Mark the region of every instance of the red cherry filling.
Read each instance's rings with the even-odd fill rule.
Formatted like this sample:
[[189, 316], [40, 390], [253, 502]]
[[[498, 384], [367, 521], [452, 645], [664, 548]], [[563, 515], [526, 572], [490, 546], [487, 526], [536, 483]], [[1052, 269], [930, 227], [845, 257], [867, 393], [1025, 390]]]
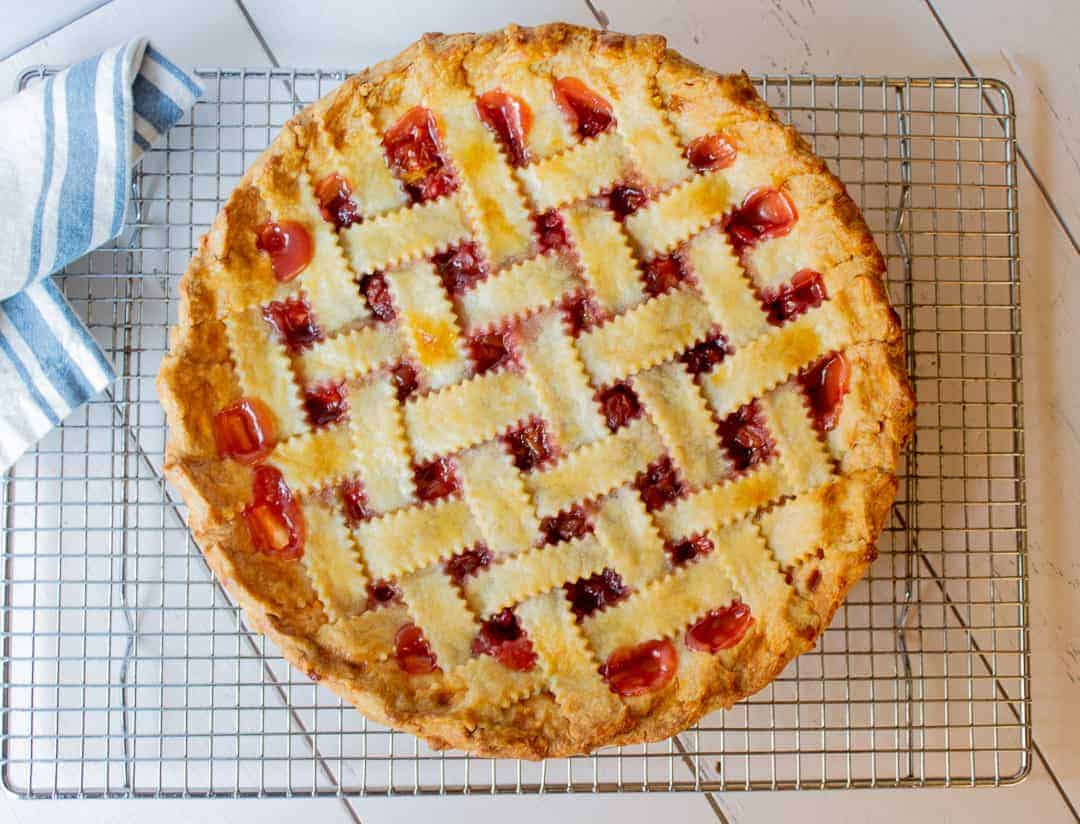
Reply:
[[827, 297], [825, 286], [820, 273], [807, 269], [802, 269], [795, 274], [790, 282], [784, 285], [774, 293], [764, 295], [763, 306], [768, 315], [769, 321], [775, 325], [781, 325], [789, 319], [805, 312], [810, 308], [819, 306]]
[[625, 586], [619, 574], [610, 568], [605, 568], [600, 572], [563, 585], [572, 610], [580, 619], [621, 600], [629, 594], [629, 588]]
[[592, 526], [584, 509], [579, 505], [575, 505], [553, 516], [549, 516], [541, 520], [540, 530], [544, 537], [547, 544], [557, 544], [561, 542], [568, 542], [574, 539], [579, 538], [592, 531]]
[[452, 463], [449, 459], [444, 457], [416, 466], [414, 472], [414, 479], [417, 495], [422, 501], [428, 502], [451, 495], [459, 489], [459, 482]]
[[695, 375], [710, 371], [725, 358], [728, 352], [726, 345], [726, 339], [722, 336], [708, 338], [685, 352], [680, 358], [690, 372]]
[[268, 465], [262, 465], [255, 468], [252, 489], [252, 500], [241, 512], [255, 549], [268, 555], [285, 559], [296, 559], [302, 555], [306, 532], [302, 512], [280, 471]]
[[344, 482], [340, 487], [340, 492], [347, 521], [353, 526], [372, 517], [374, 513], [368, 507], [363, 485], [357, 478]]
[[619, 695], [628, 697], [645, 694], [660, 689], [672, 680], [677, 669], [678, 655], [674, 645], [667, 639], [649, 641], [633, 646], [619, 648], [612, 653], [600, 670], [600, 674], [608, 683], [611, 690]]
[[481, 119], [495, 134], [509, 155], [513, 166], [526, 166], [529, 158], [526, 137], [531, 126], [532, 116], [529, 107], [520, 99], [499, 90], [492, 90], [481, 95], [477, 101], [477, 110]]
[[771, 188], [762, 188], [750, 192], [746, 197], [741, 207], [730, 216], [725, 227], [733, 247], [737, 253], [762, 240], [786, 235], [790, 232], [797, 218], [797, 213], [793, 202], [785, 192]]
[[418, 381], [416, 369], [407, 361], [402, 361], [390, 370], [391, 379], [397, 391], [397, 398], [401, 403], [418, 388]]
[[360, 288], [372, 313], [379, 321], [392, 321], [396, 315], [388, 282], [382, 272], [376, 272], [361, 277]]
[[338, 173], [332, 173], [323, 179], [317, 186], [315, 191], [323, 218], [340, 230], [362, 221], [356, 202], [351, 197], [351, 188], [346, 178]]
[[536, 662], [536, 655], [529, 640], [512, 609], [508, 608], [492, 616], [482, 624], [480, 632], [472, 642], [472, 652], [477, 655], [485, 654], [494, 656], [500, 663], [512, 670], [523, 671], [531, 670]]
[[593, 299], [586, 294], [579, 292], [565, 299], [562, 305], [565, 320], [571, 333], [576, 336], [600, 324], [604, 317], [602, 312]]
[[534, 420], [521, 427], [507, 434], [503, 439], [511, 453], [515, 466], [523, 472], [527, 472], [551, 459], [555, 453], [542, 420]]
[[756, 402], [751, 402], [725, 418], [719, 425], [719, 435], [736, 471], [743, 471], [766, 460], [772, 452], [773, 444], [762, 414]]
[[737, 157], [736, 148], [723, 135], [714, 133], [694, 139], [687, 147], [686, 154], [689, 163], [697, 170], [702, 172], [725, 168], [731, 165]]
[[626, 383], [616, 383], [602, 390], [596, 395], [609, 428], [614, 432], [639, 415], [641, 411], [641, 406], [635, 391]]
[[395, 638], [395, 657], [400, 668], [409, 675], [425, 674], [433, 672], [437, 666], [436, 657], [419, 628], [412, 622], [401, 627]]
[[443, 160], [435, 119], [430, 110], [417, 106], [406, 112], [384, 135], [383, 143], [390, 168], [401, 181], [415, 203], [439, 197], [452, 191], [457, 187], [452, 171]]
[[671, 557], [672, 563], [676, 565], [682, 565], [710, 552], [714, 549], [714, 545], [707, 535], [696, 535], [690, 538], [674, 543], [669, 543], [666, 547]]
[[711, 610], [687, 630], [685, 638], [686, 646], [694, 650], [713, 653], [736, 646], [754, 621], [750, 608], [740, 601], [736, 600], [727, 607]]
[[276, 279], [281, 282], [291, 281], [308, 265], [313, 255], [313, 244], [309, 233], [303, 225], [294, 221], [284, 221], [280, 223], [269, 222], [258, 229], [257, 247], [270, 255], [273, 272]]
[[844, 397], [850, 388], [850, 367], [843, 353], [836, 352], [822, 358], [802, 372], [799, 376], [799, 380], [808, 398], [815, 425], [822, 432], [829, 432], [836, 426]]
[[272, 414], [264, 404], [256, 399], [243, 398], [218, 412], [213, 418], [213, 428], [216, 446], [219, 456], [234, 459], [245, 464], [255, 463], [268, 455], [274, 446], [275, 431]]
[[644, 274], [644, 282], [645, 290], [651, 295], [656, 296], [675, 288], [688, 277], [680, 255], [673, 253], [669, 255], [654, 258], [645, 265]]
[[311, 347], [315, 343], [323, 339], [323, 333], [312, 316], [310, 304], [303, 298], [291, 297], [281, 301], [274, 301], [263, 308], [263, 318], [276, 329], [281, 341], [290, 351], [295, 352]]
[[637, 476], [635, 485], [647, 509], [651, 511], [660, 508], [684, 494], [685, 489], [668, 457], [665, 457], [653, 464]]
[[367, 586], [368, 601], [367, 608], [372, 609], [388, 605], [395, 602], [401, 603], [401, 593], [397, 586], [390, 580], [380, 579], [380, 580], [369, 582]]
[[546, 252], [552, 250], [563, 250], [568, 248], [569, 242], [564, 222], [558, 211], [553, 209], [534, 216], [534, 222], [541, 252]]
[[610, 104], [586, 86], [579, 79], [572, 77], [563, 77], [555, 81], [553, 92], [556, 103], [567, 117], [580, 138], [590, 138], [605, 131], [613, 126], [614, 118]]
[[613, 187], [608, 196], [608, 206], [614, 213], [617, 221], [621, 221], [638, 209], [648, 200], [648, 196], [643, 189], [627, 184], [621, 184]]
[[509, 332], [491, 332], [478, 335], [471, 338], [468, 343], [471, 356], [476, 366], [476, 372], [480, 374], [500, 366], [506, 365], [513, 360], [513, 352], [509, 340]]
[[476, 574], [479, 570], [488, 567], [494, 558], [491, 552], [486, 546], [480, 544], [470, 549], [465, 550], [449, 558], [444, 564], [444, 571], [456, 584], [461, 585], [466, 578]]
[[348, 407], [343, 381], [315, 387], [305, 390], [304, 403], [308, 417], [313, 426], [322, 426], [340, 421], [346, 414]]
[[451, 294], [460, 294], [473, 286], [488, 274], [479, 249], [474, 243], [464, 243], [447, 251], [433, 256], [432, 261], [446, 288]]

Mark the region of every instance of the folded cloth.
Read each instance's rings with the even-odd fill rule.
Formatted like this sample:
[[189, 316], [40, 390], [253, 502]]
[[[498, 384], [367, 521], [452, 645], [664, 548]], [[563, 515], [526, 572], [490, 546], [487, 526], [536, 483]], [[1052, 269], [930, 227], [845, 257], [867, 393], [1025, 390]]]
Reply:
[[0, 103], [0, 317], [0, 474], [6, 472], [18, 457], [71, 412], [114, 380], [112, 366], [49, 275], [120, 234], [124, 223], [133, 164], [177, 121], [202, 93], [201, 87], [141, 37], [78, 64]]

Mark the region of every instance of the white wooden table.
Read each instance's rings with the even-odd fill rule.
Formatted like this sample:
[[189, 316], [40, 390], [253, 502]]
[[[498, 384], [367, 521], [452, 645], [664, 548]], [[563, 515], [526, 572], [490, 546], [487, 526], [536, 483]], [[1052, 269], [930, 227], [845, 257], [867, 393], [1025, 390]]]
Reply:
[[[1030, 778], [1019, 786], [995, 790], [882, 791], [664, 796], [412, 799], [216, 801], [21, 802], [0, 798], [0, 819], [21, 822], [188, 822], [195, 816], [216, 822], [353, 821], [377, 822], [429, 820], [496, 822], [714, 820], [893, 821], [1080, 821], [1080, 551], [1069, 514], [1080, 488], [1080, 245], [1080, 67], [1074, 50], [1080, 15], [1076, 0], [981, 0], [880, 0], [874, 4], [835, 0], [693, 0], [645, 3], [638, 0], [595, 0], [596, 9], [616, 31], [663, 33], [675, 48], [711, 67], [762, 72], [877, 73], [997, 76], [1010, 84], [1016, 95], [1021, 156], [1021, 212], [1025, 325], [1025, 369], [1035, 761]], [[512, 21], [527, 24], [557, 19], [595, 25], [594, 13], [583, 0], [440, 2], [436, 0], [306, 0], [302, 4], [272, 0], [188, 0], [177, 4], [134, 0], [37, 0], [6, 4], [0, 35], [0, 97], [9, 93], [19, 72], [30, 64], [67, 64], [136, 34], [149, 34], [158, 46], [183, 65], [360, 66], [394, 54], [426, 30], [486, 30]]]

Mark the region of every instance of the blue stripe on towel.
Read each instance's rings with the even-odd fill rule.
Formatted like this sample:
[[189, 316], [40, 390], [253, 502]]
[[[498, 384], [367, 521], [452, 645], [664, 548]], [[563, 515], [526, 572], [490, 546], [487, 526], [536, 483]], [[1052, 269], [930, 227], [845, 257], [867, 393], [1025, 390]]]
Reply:
[[188, 90], [196, 99], [202, 95], [202, 91], [197, 84], [193, 82], [189, 76], [150, 45], [148, 45], [145, 53], [145, 57], [151, 58], [188, 89]]
[[6, 299], [4, 303], [5, 313], [30, 347], [42, 371], [69, 408], [77, 407], [95, 391], [79, 367], [73, 362], [65, 349], [30, 298], [23, 292]]
[[51, 186], [55, 147], [53, 96], [54, 77], [50, 76], [46, 81], [43, 95], [44, 135], [45, 143], [43, 161], [43, 173], [40, 193], [35, 209], [30, 248], [30, 260], [25, 285], [28, 285], [39, 272], [40, 264], [43, 218], [46, 199]]
[[30, 394], [35, 404], [54, 426], [59, 424], [60, 418], [43, 396], [35, 385], [31, 376], [25, 366], [2, 333], [0, 333], [0, 350], [5, 354], [22, 381], [26, 389]]
[[139, 73], [135, 78], [133, 85], [133, 100], [135, 112], [149, 122], [159, 134], [163, 134], [182, 116], [183, 112], [172, 99]]
[[114, 68], [113, 103], [113, 115], [115, 126], [116, 166], [115, 173], [116, 177], [114, 193], [113, 218], [111, 225], [111, 234], [115, 236], [121, 232], [127, 199], [126, 183], [128, 170], [126, 160], [128, 148], [125, 144], [131, 126], [125, 117], [124, 99], [125, 75], [127, 64], [127, 49], [118, 52], [115, 57]]
[[95, 184], [99, 146], [96, 128], [89, 128], [88, 124], [96, 124], [95, 99], [96, 76], [101, 55], [74, 66], [70, 71], [66, 82], [67, 136], [68, 162], [58, 204], [57, 249], [51, 271], [56, 271], [88, 250], [93, 232]]
[[94, 338], [65, 299], [56, 281], [51, 278], [43, 282], [42, 292], [55, 307], [70, 327], [70, 333], [73, 339], [69, 348], [81, 347], [92, 356], [102, 373], [110, 376], [114, 376], [112, 365], [105, 356]]

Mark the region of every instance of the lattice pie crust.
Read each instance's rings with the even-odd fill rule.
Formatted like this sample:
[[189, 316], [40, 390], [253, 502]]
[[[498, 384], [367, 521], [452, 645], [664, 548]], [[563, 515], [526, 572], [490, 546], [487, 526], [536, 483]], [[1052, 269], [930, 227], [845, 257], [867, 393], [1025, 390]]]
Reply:
[[[267, 634], [291, 662], [378, 721], [420, 735], [433, 746], [528, 758], [583, 753], [603, 745], [662, 739], [763, 687], [822, 633], [852, 583], [866, 571], [894, 496], [898, 455], [912, 427], [913, 400], [903, 365], [899, 327], [882, 285], [882, 258], [846, 190], [792, 129], [782, 126], [742, 75], [716, 75], [667, 50], [662, 37], [627, 37], [557, 24], [481, 35], [428, 35], [400, 55], [354, 77], [289, 122], [236, 188], [195, 255], [182, 282], [183, 309], [158, 381], [170, 428], [165, 470], [187, 502], [190, 527], [212, 568], [258, 630]], [[388, 132], [418, 107], [432, 116], [448, 191], [418, 197], [387, 158]], [[302, 553], [261, 552], [247, 518], [257, 467], [277, 469], [303, 522]], [[266, 409], [273, 443], [256, 464], [221, 456], [216, 416], [246, 397]], [[281, 281], [259, 239], [261, 226], [290, 221], [305, 228], [312, 256], [297, 276]], [[527, 154], [513, 160], [506, 141], [478, 115], [477, 100], [489, 90], [511, 94], [527, 113]], [[782, 229], [738, 242], [734, 216], [761, 191], [782, 192], [798, 217]], [[805, 376], [841, 352], [845, 390], [826, 426], [815, 418]], [[554, 87], [572, 77], [609, 107], [593, 133], [559, 106]], [[320, 182], [335, 174], [347, 181], [354, 217], [339, 226], [324, 213]], [[450, 287], [439, 268], [464, 243], [482, 260], [482, 275], [463, 287]], [[268, 307], [292, 300], [307, 311], [308, 336], [297, 345], [269, 321]], [[502, 613], [523, 657], [508, 666], [498, 643], [476, 645], [491, 617]], [[304, 393], [327, 385], [339, 392], [339, 414], [317, 425]], [[817, 290], [795, 308], [777, 309], [797, 272], [813, 271]], [[719, 134], [735, 158], [691, 164], [696, 139]], [[712, 651], [689, 636], [710, 614], [730, 623]], [[491, 334], [507, 342], [506, 358], [486, 369], [473, 343]], [[446, 494], [421, 495], [417, 466], [448, 470]], [[513, 436], [530, 428], [544, 446], [531, 464], [511, 448]], [[562, 224], [560, 241], [541, 245], [538, 214]], [[402, 629], [410, 624], [420, 666], [402, 664]], [[677, 263], [674, 283], [649, 280], [652, 263]], [[372, 283], [386, 291], [392, 312], [373, 308]], [[623, 393], [622, 417], [607, 414], [612, 388]], [[362, 507], [347, 506], [346, 489], [362, 490]], [[708, 351], [715, 358], [702, 369], [688, 353]], [[635, 197], [634, 208], [611, 209], [614, 197]], [[614, 585], [596, 597], [586, 583]], [[619, 674], [619, 655], [637, 663]]]

